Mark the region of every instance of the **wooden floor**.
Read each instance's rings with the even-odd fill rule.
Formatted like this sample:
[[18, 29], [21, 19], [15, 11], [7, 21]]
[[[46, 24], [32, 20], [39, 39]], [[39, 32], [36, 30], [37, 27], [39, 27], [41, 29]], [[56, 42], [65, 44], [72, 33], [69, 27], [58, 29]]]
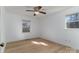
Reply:
[[65, 46], [52, 42], [49, 41], [44, 39], [36, 38], [38, 39], [30, 39], [18, 41], [9, 43], [8, 42], [5, 50], [5, 53], [71, 53], [75, 52], [75, 50], [69, 47]]

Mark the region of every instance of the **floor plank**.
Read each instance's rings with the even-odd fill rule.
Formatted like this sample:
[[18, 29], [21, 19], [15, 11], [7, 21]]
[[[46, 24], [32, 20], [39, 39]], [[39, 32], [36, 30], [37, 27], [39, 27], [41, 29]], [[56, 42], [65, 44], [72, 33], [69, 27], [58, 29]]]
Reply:
[[72, 51], [72, 53], [76, 51], [76, 50], [73, 49], [69, 47], [55, 43], [44, 39], [38, 38], [34, 39], [30, 39], [18, 41], [9, 43], [8, 42], [5, 50], [5, 53], [71, 53]]

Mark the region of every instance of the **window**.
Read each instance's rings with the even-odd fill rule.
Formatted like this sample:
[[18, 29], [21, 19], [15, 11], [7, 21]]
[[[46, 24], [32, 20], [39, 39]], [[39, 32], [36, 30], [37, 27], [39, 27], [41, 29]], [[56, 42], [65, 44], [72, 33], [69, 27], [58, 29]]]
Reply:
[[79, 28], [79, 13], [74, 13], [76, 14], [67, 15], [66, 18], [66, 27], [69, 28]]

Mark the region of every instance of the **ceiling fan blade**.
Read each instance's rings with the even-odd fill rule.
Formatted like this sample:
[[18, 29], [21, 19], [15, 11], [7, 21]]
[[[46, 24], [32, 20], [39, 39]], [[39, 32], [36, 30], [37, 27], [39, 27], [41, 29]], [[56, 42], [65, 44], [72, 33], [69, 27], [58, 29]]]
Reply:
[[42, 7], [43, 6], [38, 6], [39, 11]]
[[39, 12], [39, 13], [46, 14], [46, 12], [40, 11]]
[[38, 11], [43, 7], [41, 6], [36, 6], [35, 8], [34, 6], [34, 11]]
[[34, 12], [34, 10], [25, 10], [28, 11]]

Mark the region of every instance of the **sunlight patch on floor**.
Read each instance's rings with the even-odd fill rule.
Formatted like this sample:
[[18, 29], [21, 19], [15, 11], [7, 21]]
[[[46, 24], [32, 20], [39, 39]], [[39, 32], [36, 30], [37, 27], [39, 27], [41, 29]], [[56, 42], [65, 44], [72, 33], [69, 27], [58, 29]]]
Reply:
[[43, 42], [32, 41], [32, 43], [39, 45], [47, 46], [49, 45]]

